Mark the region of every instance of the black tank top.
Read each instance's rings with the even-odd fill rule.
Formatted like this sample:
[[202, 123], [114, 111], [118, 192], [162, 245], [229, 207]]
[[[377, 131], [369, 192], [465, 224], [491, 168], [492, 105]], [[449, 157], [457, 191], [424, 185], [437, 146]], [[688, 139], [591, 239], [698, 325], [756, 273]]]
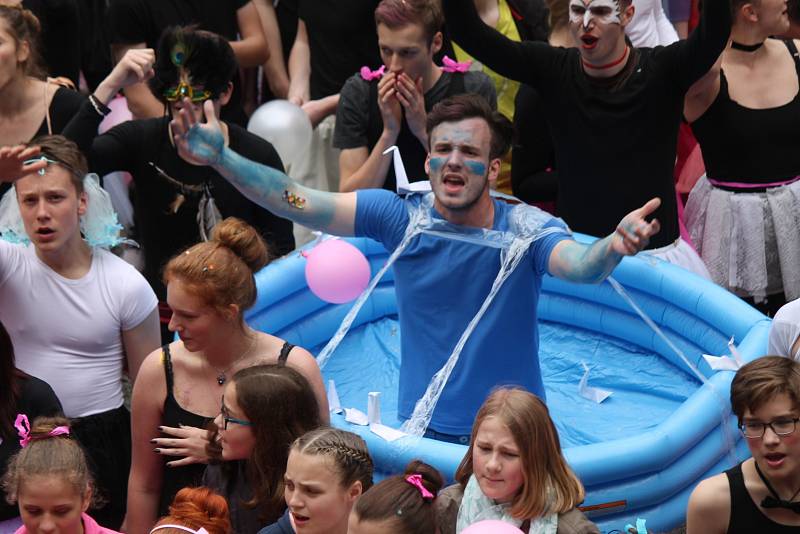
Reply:
[[[170, 349], [168, 344], [162, 347], [162, 357], [166, 379], [167, 393], [164, 403], [162, 425], [172, 427], [178, 427], [182, 425], [200, 428], [206, 428], [215, 418], [206, 417], [187, 411], [179, 405], [174, 395], [174, 380]], [[186, 486], [199, 486], [206, 467], [206, 464], [191, 464], [191, 465], [173, 468], [164, 465], [161, 493], [159, 501], [159, 516], [167, 515], [170, 504], [179, 490]], [[286, 364], [287, 357], [294, 346], [286, 341], [281, 348], [277, 363], [282, 366]], [[175, 459], [171, 457], [164, 457], [164, 463]]]
[[[754, 109], [745, 107], [730, 99], [727, 79], [721, 70], [719, 94], [706, 112], [691, 125], [694, 133], [700, 144], [708, 177], [715, 180], [753, 184], [762, 184], [790, 180], [800, 174], [800, 90], [789, 103], [774, 108]], [[800, 61], [797, 49], [792, 40], [785, 40], [785, 44], [794, 58], [797, 75], [800, 80]]]
[[800, 526], [790, 526], [777, 523], [765, 516], [752, 499], [745, 486], [741, 463], [725, 472], [729, 482], [731, 502], [731, 510], [727, 534], [799, 534]]

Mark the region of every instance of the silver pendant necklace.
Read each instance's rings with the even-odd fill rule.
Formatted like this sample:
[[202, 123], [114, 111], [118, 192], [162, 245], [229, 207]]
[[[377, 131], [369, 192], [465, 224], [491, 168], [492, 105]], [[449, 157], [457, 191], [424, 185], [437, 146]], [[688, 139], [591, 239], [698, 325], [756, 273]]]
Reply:
[[252, 350], [256, 343], [257, 339], [257, 333], [256, 336], [245, 351], [237, 358], [226, 368], [223, 371], [213, 366], [206, 359], [206, 363], [214, 370], [218, 373], [216, 377], [217, 382], [220, 386], [224, 385], [227, 379], [227, 372], [231, 370], [237, 363], [245, 358]]

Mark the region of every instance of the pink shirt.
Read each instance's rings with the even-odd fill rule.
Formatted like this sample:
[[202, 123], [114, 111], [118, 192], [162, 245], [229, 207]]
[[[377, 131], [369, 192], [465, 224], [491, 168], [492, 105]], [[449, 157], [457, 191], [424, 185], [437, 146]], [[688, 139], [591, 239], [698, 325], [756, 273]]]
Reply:
[[[84, 530], [84, 534], [121, 534], [116, 531], [111, 530], [98, 525], [96, 521], [87, 514], [83, 512], [82, 519]], [[14, 534], [28, 534], [27, 528], [23, 524]]]

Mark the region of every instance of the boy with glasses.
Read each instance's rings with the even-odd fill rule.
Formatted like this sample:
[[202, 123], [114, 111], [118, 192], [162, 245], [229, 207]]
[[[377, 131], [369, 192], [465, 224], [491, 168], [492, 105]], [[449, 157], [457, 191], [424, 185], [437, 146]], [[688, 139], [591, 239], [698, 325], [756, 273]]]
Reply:
[[687, 534], [742, 533], [777, 533], [800, 532], [800, 434], [797, 430], [800, 411], [800, 363], [788, 358], [776, 356], [767, 356], [746, 364], [737, 373], [731, 385], [731, 406], [739, 421], [739, 427], [752, 454], [751, 458], [723, 473], [702, 481], [690, 497], [687, 513]]

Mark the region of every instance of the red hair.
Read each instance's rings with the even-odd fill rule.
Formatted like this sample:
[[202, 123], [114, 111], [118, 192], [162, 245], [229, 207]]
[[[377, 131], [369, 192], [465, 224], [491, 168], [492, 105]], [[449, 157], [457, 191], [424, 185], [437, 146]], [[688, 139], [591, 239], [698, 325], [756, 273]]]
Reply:
[[[173, 524], [181, 525], [196, 530], [203, 528], [210, 534], [232, 534], [227, 500], [207, 487], [187, 488], [180, 489], [169, 508], [169, 514], [158, 521], [155, 526]], [[186, 534], [182, 530], [170, 528], [157, 529], [158, 534]]]

